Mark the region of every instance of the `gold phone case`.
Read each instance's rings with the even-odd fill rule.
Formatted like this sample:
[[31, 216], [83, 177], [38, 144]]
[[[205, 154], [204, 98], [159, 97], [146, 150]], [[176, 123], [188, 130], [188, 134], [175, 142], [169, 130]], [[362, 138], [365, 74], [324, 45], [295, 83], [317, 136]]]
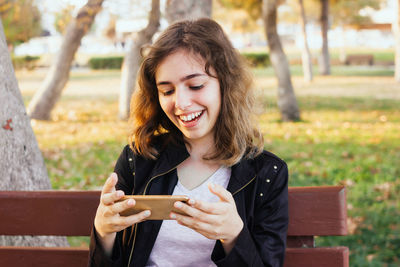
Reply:
[[180, 211], [174, 208], [173, 204], [177, 201], [185, 202], [189, 200], [189, 197], [182, 195], [127, 195], [118, 201], [123, 201], [129, 199], [134, 199], [136, 202], [135, 206], [127, 209], [120, 213], [121, 216], [127, 216], [135, 214], [145, 210], [151, 210], [151, 215], [145, 219], [147, 220], [169, 220], [170, 218], [169, 216], [171, 211], [180, 214], [185, 214]]

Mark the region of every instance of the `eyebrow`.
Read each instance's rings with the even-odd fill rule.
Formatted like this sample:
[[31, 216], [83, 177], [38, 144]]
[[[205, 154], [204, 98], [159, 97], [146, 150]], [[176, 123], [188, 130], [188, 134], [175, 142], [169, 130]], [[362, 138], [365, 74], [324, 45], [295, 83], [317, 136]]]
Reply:
[[[206, 76], [206, 74], [196, 73], [192, 74], [191, 74], [184, 77], [179, 80], [182, 82], [199, 76]], [[167, 81], [161, 81], [157, 83], [157, 87], [159, 85], [164, 85], [171, 84], [171, 82]]]

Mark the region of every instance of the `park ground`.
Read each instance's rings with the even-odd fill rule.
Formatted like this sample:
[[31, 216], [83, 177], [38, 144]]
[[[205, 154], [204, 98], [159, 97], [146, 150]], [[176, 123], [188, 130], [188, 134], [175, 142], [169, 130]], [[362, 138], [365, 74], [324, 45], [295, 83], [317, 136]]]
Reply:
[[[393, 69], [389, 67], [333, 66], [332, 76], [316, 76], [311, 84], [303, 82], [300, 65], [292, 68], [294, 86], [301, 110], [301, 122], [281, 122], [276, 103], [276, 81], [271, 68], [254, 70], [257, 101], [255, 114], [265, 138], [265, 148], [280, 156], [288, 163], [290, 172], [290, 186], [345, 185], [347, 190], [349, 237], [318, 237], [317, 244], [322, 246], [341, 245], [350, 247], [350, 266], [400, 266], [400, 260], [400, 85], [394, 82]], [[127, 122], [117, 120], [120, 71], [103, 71], [73, 70], [68, 85], [54, 111], [50, 122], [32, 121], [32, 126], [43, 154], [52, 184], [54, 189], [68, 189], [98, 190], [112, 171], [118, 155], [127, 141]], [[26, 105], [45, 76], [47, 70], [38, 69], [34, 71], [18, 71], [16, 75]], [[87, 246], [87, 239], [71, 238], [70, 242], [76, 246]]]

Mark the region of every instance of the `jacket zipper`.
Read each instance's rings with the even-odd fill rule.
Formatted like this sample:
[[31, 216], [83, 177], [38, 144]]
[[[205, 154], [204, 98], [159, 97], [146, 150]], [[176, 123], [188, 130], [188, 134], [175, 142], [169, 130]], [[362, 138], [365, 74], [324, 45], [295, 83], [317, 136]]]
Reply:
[[249, 182], [239, 189], [233, 193], [231, 194], [234, 195], [242, 190], [246, 187], [252, 182], [255, 180], [256, 176], [256, 174]]
[[[137, 228], [137, 224], [135, 224], [134, 229], [134, 237], [133, 241], [130, 255], [127, 267], [129, 267], [132, 257], [136, 239]], [[177, 166], [175, 166], [175, 167], [163, 173], [157, 175], [151, 178], [146, 185], [144, 190], [143, 195], [146, 195], [146, 191], [148, 186], [154, 179], [167, 173], [177, 168]], [[233, 193], [232, 192], [232, 196], [236, 194], [245, 188], [256, 179], [256, 174], [249, 182], [239, 189]]]
[[[167, 171], [152, 177], [147, 183], [143, 192], [143, 195], [146, 195], [146, 191], [148, 186], [154, 179], [159, 177], [177, 168], [178, 165], [176, 165], [176, 166]], [[131, 250], [127, 267], [129, 267], [130, 263], [132, 259], [133, 252], [135, 244], [137, 231], [137, 224], [135, 224], [134, 229], [134, 236]]]

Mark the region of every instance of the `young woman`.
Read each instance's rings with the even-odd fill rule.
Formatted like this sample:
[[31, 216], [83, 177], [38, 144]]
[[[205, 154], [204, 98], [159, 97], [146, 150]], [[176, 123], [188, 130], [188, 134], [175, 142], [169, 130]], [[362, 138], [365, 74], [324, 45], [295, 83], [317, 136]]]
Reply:
[[[131, 129], [129, 144], [120, 155], [113, 174], [107, 179], [102, 191], [100, 203], [96, 214], [90, 249], [89, 266], [282, 266], [285, 254], [286, 234], [288, 223], [288, 172], [286, 163], [271, 153], [262, 150], [263, 143], [262, 134], [253, 126], [252, 115], [253, 97], [251, 91], [251, 77], [241, 57], [217, 23], [208, 18], [194, 21], [182, 21], [169, 26], [151, 47], [144, 59], [139, 72], [138, 87], [131, 101]], [[145, 219], [150, 215], [149, 210], [126, 217], [118, 215], [124, 210], [135, 205], [135, 200], [116, 202], [126, 194], [163, 195], [189, 195], [189, 203], [176, 202], [175, 207], [188, 215], [170, 213], [171, 220], [157, 221]]]

